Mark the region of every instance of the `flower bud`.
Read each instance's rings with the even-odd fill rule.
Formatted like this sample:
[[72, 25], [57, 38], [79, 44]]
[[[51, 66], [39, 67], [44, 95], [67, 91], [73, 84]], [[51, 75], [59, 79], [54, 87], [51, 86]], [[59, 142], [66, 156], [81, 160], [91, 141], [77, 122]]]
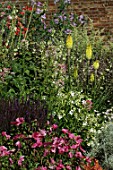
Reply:
[[68, 35], [66, 41], [66, 46], [68, 49], [72, 49], [73, 45], [73, 39], [71, 35]]
[[93, 64], [94, 69], [97, 70], [99, 67], [99, 60], [96, 60]]
[[86, 50], [86, 57], [89, 61], [92, 57], [92, 48], [91, 44], [88, 44]]
[[93, 72], [90, 76], [90, 82], [94, 82], [94, 78], [95, 79]]

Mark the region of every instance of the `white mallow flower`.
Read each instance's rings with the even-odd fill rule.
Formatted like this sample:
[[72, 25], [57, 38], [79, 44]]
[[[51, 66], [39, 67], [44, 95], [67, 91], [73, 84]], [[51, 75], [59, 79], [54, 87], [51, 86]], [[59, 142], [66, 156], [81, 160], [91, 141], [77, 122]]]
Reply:
[[62, 117], [62, 115], [58, 115], [58, 118], [61, 119]]
[[12, 20], [12, 16], [10, 15], [9, 14], [8, 19]]
[[87, 125], [87, 121], [85, 121], [84, 123], [83, 121], [83, 126], [86, 126]]
[[75, 94], [72, 90], [70, 93], [73, 98]]
[[96, 133], [96, 130], [92, 128], [89, 130], [89, 131], [93, 133]]
[[82, 100], [82, 104], [85, 105], [86, 105], [86, 101], [84, 100]]
[[71, 115], [73, 115], [73, 110], [70, 110], [69, 113]]

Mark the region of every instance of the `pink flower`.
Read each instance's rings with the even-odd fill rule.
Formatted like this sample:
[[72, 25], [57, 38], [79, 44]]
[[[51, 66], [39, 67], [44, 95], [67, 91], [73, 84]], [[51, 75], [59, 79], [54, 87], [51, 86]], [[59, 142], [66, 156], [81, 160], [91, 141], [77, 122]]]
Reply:
[[70, 159], [71, 158], [73, 157], [73, 153], [71, 152], [70, 151], [68, 155]]
[[86, 109], [91, 110], [93, 104], [91, 100], [83, 100], [82, 102], [85, 108], [88, 108]]
[[23, 117], [19, 117], [21, 118], [17, 118], [15, 122], [11, 122], [11, 124], [18, 126], [24, 122], [25, 121]]
[[21, 148], [21, 144], [20, 141], [18, 141], [14, 144], [18, 147], [19, 150]]
[[59, 142], [59, 138], [57, 137], [53, 137], [53, 145], [57, 145]]
[[65, 168], [66, 167], [62, 164], [62, 160], [60, 160], [58, 166], [57, 164], [56, 170], [60, 170]]
[[60, 145], [62, 146], [58, 146], [59, 152], [59, 154], [61, 154], [65, 152], [68, 152], [69, 150], [69, 146], [64, 146]]
[[52, 153], [56, 153], [56, 147], [52, 147], [51, 150]]
[[67, 165], [66, 168], [67, 170], [71, 170], [71, 166], [69, 165]]
[[87, 163], [91, 163], [91, 159], [88, 157], [85, 158], [85, 159]]
[[13, 137], [13, 140], [16, 140], [21, 138], [25, 138], [25, 135], [21, 134], [17, 134], [17, 135]]
[[53, 143], [49, 142], [44, 142], [43, 145], [45, 147], [49, 146]]
[[9, 152], [5, 146], [0, 146], [0, 157], [6, 156], [10, 155], [10, 150]]
[[8, 134], [4, 131], [1, 133], [3, 134], [1, 135], [6, 137], [6, 139], [10, 139], [12, 137], [10, 135], [6, 135]]
[[83, 146], [80, 146], [80, 150], [83, 152], [87, 152], [81, 147]]
[[19, 160], [18, 161], [18, 165], [21, 166], [22, 166], [22, 162], [24, 161], [24, 156], [20, 156]]
[[44, 150], [44, 155], [43, 156], [45, 157], [51, 152], [47, 149]]
[[84, 157], [81, 152], [76, 152], [75, 157], [80, 158], [84, 158]]
[[10, 165], [14, 164], [13, 163], [13, 162], [12, 158], [9, 158]]
[[54, 124], [53, 123], [52, 127], [54, 130], [58, 128], [58, 125]]
[[42, 133], [36, 132], [35, 131], [32, 135], [32, 139], [33, 138], [36, 140], [40, 140], [38, 139], [43, 138], [46, 133], [43, 131], [40, 132]]
[[55, 164], [55, 160], [52, 158], [50, 158], [51, 163], [54, 164]]
[[70, 139], [75, 139], [75, 135], [72, 133], [70, 133], [68, 134]]
[[78, 166], [77, 165], [76, 170], [81, 170], [80, 166]]
[[59, 147], [59, 151], [58, 152], [59, 154], [63, 154], [65, 151], [66, 150], [62, 147]]
[[75, 140], [77, 144], [78, 142], [79, 146], [83, 140], [82, 140], [80, 136], [75, 136]]
[[69, 132], [69, 130], [67, 129], [62, 129], [62, 131], [64, 134], [68, 134]]
[[36, 143], [35, 142], [32, 146], [32, 148], [41, 147], [43, 145], [41, 140], [39, 138], [38, 140], [37, 138]]
[[41, 136], [46, 136], [46, 130], [42, 130], [44, 129], [40, 130], [40, 133], [43, 135]]
[[79, 144], [75, 144], [71, 146], [71, 149], [77, 149], [79, 146]]

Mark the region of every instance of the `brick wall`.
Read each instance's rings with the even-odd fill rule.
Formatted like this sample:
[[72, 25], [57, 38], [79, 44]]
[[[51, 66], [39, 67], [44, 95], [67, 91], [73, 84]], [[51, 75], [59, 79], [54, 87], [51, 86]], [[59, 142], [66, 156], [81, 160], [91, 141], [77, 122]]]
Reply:
[[[70, 10], [72, 10], [78, 14], [81, 14], [88, 15], [88, 17], [92, 19], [95, 27], [100, 28], [105, 28], [105, 31], [113, 33], [113, 0], [71, 0], [71, 5]], [[49, 4], [48, 11], [49, 9], [49, 14], [56, 10], [54, 3], [54, 0], [48, 0]], [[18, 2], [22, 4], [24, 3], [28, 3], [30, 1], [28, 0], [18, 0]], [[38, 1], [44, 2], [47, 0], [40, 0]], [[0, 0], [0, 2], [5, 2], [5, 0]], [[9, 0], [13, 2], [17, 0]]]

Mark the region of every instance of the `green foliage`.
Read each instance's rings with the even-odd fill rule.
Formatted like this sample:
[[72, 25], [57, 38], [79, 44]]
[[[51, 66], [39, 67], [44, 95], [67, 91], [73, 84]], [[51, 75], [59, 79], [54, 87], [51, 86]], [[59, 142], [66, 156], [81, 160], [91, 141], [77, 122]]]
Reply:
[[[27, 95], [31, 96], [32, 101], [39, 99], [39, 101], [45, 101], [48, 109], [48, 120], [52, 116], [53, 120], [59, 122], [59, 126], [69, 128], [72, 132], [76, 131], [76, 135], [80, 134], [84, 140], [84, 145], [90, 147], [95, 138], [96, 131], [103, 126], [106, 121], [111, 120], [113, 96], [113, 82], [111, 78], [113, 75], [113, 63], [112, 54], [113, 44], [109, 42], [105, 42], [104, 37], [102, 35], [104, 30], [100, 31], [94, 29], [91, 22], [87, 23], [87, 18], [69, 12], [70, 6], [62, 1], [58, 6], [57, 13], [50, 18], [50, 22], [46, 19], [47, 7], [47, 3], [38, 5], [34, 2], [32, 6], [18, 7], [18, 10], [15, 5], [5, 6], [3, 15], [1, 19], [0, 50], [1, 61], [0, 64], [0, 98], [16, 98], [27, 100]], [[66, 42], [68, 34], [73, 40], [72, 49], [67, 49]], [[89, 44], [92, 48], [92, 54], [90, 59], [87, 59], [86, 50]], [[99, 68], [95, 69], [94, 64], [95, 61], [99, 61]], [[94, 80], [90, 82], [90, 76], [93, 75]], [[111, 108], [110, 114], [107, 114]]]

